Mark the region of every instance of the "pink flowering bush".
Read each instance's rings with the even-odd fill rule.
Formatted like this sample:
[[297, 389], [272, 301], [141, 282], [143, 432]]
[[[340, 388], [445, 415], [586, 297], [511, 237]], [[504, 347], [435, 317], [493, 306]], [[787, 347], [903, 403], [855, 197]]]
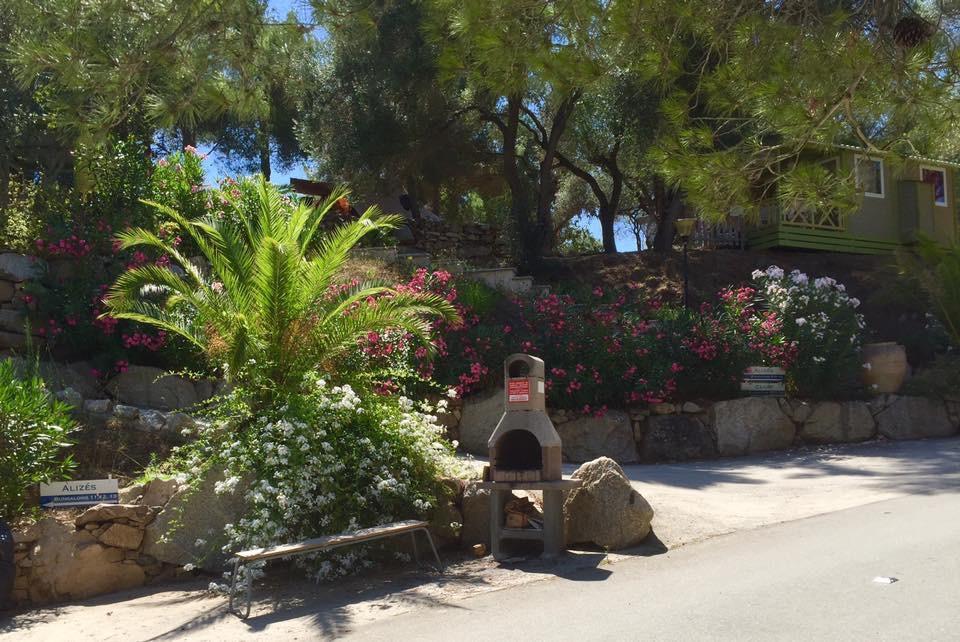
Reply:
[[792, 392], [805, 396], [820, 397], [849, 392], [844, 383], [854, 374], [862, 318], [854, 312], [857, 302], [830, 278], [799, 284], [800, 275], [784, 276], [775, 270], [758, 277], [755, 286], [727, 287], [718, 294], [717, 301], [695, 311], [647, 298], [642, 287], [633, 283], [612, 292], [599, 287], [580, 293], [553, 293], [531, 298], [505, 299], [481, 317], [460, 302], [464, 323], [458, 328], [441, 328], [436, 343], [440, 357], [434, 365], [434, 376], [440, 384], [452, 386], [462, 396], [502, 385], [501, 362], [511, 352], [528, 352], [546, 360], [548, 402], [552, 407], [572, 409], [589, 414], [601, 414], [608, 408], [696, 397], [723, 398], [737, 395], [744, 368], [754, 364], [786, 368]]

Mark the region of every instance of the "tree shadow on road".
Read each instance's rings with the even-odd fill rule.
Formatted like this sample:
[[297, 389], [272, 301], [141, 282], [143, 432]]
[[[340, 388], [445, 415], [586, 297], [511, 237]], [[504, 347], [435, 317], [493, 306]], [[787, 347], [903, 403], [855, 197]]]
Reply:
[[633, 465], [624, 466], [624, 471], [633, 482], [697, 490], [728, 484], [757, 485], [777, 482], [778, 477], [764, 475], [762, 471], [777, 470], [783, 471], [778, 479], [791, 480], [844, 476], [875, 479], [876, 488], [908, 493], [923, 494], [954, 490], [960, 485], [960, 438], [899, 442], [885, 441], [803, 448], [788, 451], [728, 459], [671, 464]]

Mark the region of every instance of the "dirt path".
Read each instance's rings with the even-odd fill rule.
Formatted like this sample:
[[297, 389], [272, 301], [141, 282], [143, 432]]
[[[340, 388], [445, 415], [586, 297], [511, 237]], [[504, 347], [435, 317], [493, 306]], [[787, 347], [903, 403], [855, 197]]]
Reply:
[[475, 595], [556, 577], [572, 576], [602, 579], [617, 572], [617, 562], [629, 557], [644, 556], [727, 533], [813, 516], [907, 495], [937, 493], [960, 486], [960, 439], [915, 442], [885, 442], [784, 453], [761, 457], [671, 465], [627, 466], [625, 471], [657, 511], [654, 526], [657, 538], [640, 550], [621, 555], [581, 552], [555, 563], [535, 561], [509, 566], [495, 565], [490, 559], [454, 561], [444, 576], [406, 569], [391, 569], [372, 575], [321, 587], [278, 572], [270, 573], [268, 586], [258, 587], [252, 618], [244, 622], [226, 613], [224, 598], [205, 592], [209, 578], [115, 594], [75, 604], [23, 613], [0, 623], [0, 639], [37, 640], [233, 640], [259, 637], [280, 640], [308, 640], [340, 635], [365, 624], [424, 607], [456, 604]]

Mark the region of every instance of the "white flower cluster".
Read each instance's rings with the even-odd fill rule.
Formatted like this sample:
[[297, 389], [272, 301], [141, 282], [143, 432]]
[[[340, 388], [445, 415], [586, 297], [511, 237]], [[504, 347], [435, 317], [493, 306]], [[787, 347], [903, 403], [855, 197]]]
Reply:
[[802, 368], [806, 365], [816, 368], [830, 368], [839, 359], [847, 360], [859, 350], [862, 331], [865, 325], [863, 316], [856, 311], [861, 302], [847, 293], [844, 285], [829, 277], [812, 278], [796, 269], [787, 274], [777, 266], [771, 266], [764, 271], [756, 270], [752, 275], [760, 293], [766, 301], [769, 308], [777, 312], [784, 320], [787, 333], [797, 340], [799, 351], [797, 368]]
[[[436, 477], [454, 472], [457, 461], [429, 406], [404, 398], [363, 398], [348, 386], [329, 386], [317, 379], [306, 392], [301, 412], [285, 409], [284, 418], [257, 420], [243, 435], [199, 453], [196, 458], [211, 457], [222, 470], [222, 481], [216, 482], [216, 493], [233, 493], [244, 488], [247, 511], [243, 518], [225, 528], [229, 541], [223, 550], [230, 551], [273, 545], [426, 514], [433, 507]], [[319, 579], [348, 573], [366, 564], [365, 550], [355, 548], [321, 556], [300, 556], [294, 560]], [[436, 405], [446, 407], [445, 399]], [[253, 568], [251, 578], [259, 572]]]

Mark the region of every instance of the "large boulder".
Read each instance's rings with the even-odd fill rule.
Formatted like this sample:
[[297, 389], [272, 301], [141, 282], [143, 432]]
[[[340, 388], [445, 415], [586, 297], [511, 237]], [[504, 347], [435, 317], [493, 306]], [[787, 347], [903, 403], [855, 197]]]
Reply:
[[244, 497], [249, 486], [249, 480], [243, 480], [235, 486], [232, 492], [221, 494], [215, 492], [215, 484], [224, 479], [223, 473], [214, 469], [208, 469], [196, 485], [184, 487], [172, 495], [164, 508], [146, 528], [142, 552], [161, 561], [181, 566], [191, 564], [210, 572], [221, 572], [229, 556], [220, 549], [228, 542], [224, 528], [226, 524], [235, 524], [241, 517], [245, 508]]
[[654, 511], [648, 502], [635, 490], [619, 465], [610, 458], [602, 457], [584, 464], [573, 474], [573, 478], [583, 480], [583, 484], [569, 493], [564, 505], [565, 538], [568, 544], [593, 544], [609, 550], [617, 550], [637, 545], [650, 533]]
[[717, 402], [712, 408], [713, 421], [719, 453], [724, 456], [734, 456], [787, 448], [793, 443], [797, 428], [792, 420], [781, 408], [777, 399], [766, 397], [749, 397], [740, 399]]
[[490, 544], [490, 518], [489, 509], [491, 491], [480, 487], [480, 482], [474, 481], [466, 481], [461, 506], [462, 520], [461, 541], [464, 546], [472, 546], [476, 544]]
[[112, 522], [121, 520], [142, 525], [148, 524], [154, 518], [155, 512], [151, 507], [145, 505], [125, 504], [98, 504], [82, 512], [75, 520], [75, 524], [79, 529], [90, 523]]
[[118, 403], [164, 410], [178, 410], [195, 405], [199, 400], [193, 383], [179, 376], [166, 374], [162, 369], [143, 366], [129, 366], [126, 371], [119, 374], [108, 382], [107, 389]]
[[459, 427], [459, 439], [461, 448], [471, 454], [485, 456], [489, 454], [487, 443], [495, 428], [504, 413], [504, 396], [502, 391], [498, 390], [482, 396], [477, 396], [465, 399]]
[[653, 462], [711, 458], [717, 455], [716, 437], [710, 427], [699, 417], [687, 415], [652, 416], [647, 421], [642, 444], [642, 457], [644, 461]]
[[48, 517], [39, 522], [39, 537], [29, 551], [30, 563], [29, 591], [30, 599], [36, 603], [72, 599], [74, 600], [142, 585], [146, 579], [145, 571], [134, 562], [126, 563], [123, 549], [99, 544], [87, 530], [76, 531], [70, 526]]
[[20, 282], [33, 279], [37, 279], [43, 276], [46, 268], [43, 261], [35, 257], [7, 252], [9, 253], [0, 253], [0, 278], [10, 281], [16, 282]]
[[436, 504], [430, 514], [430, 531], [441, 546], [457, 547], [460, 543], [461, 532], [464, 519], [459, 506], [458, 502], [462, 500], [463, 484], [461, 480], [453, 478], [448, 478], [441, 481], [441, 487], [439, 491]]
[[957, 426], [950, 420], [945, 403], [939, 400], [917, 397], [891, 397], [888, 405], [877, 412], [876, 417], [879, 433], [885, 437], [897, 440], [954, 436], [957, 432]]
[[834, 443], [867, 441], [875, 436], [876, 424], [868, 406], [865, 402], [822, 402], [815, 405], [802, 427], [801, 434], [804, 441], [812, 443]]
[[560, 424], [557, 429], [562, 441], [563, 452], [566, 459], [575, 462], [582, 462], [605, 456], [622, 463], [632, 463], [638, 460], [632, 425], [629, 415], [623, 411], [611, 410], [600, 417], [584, 416]]

